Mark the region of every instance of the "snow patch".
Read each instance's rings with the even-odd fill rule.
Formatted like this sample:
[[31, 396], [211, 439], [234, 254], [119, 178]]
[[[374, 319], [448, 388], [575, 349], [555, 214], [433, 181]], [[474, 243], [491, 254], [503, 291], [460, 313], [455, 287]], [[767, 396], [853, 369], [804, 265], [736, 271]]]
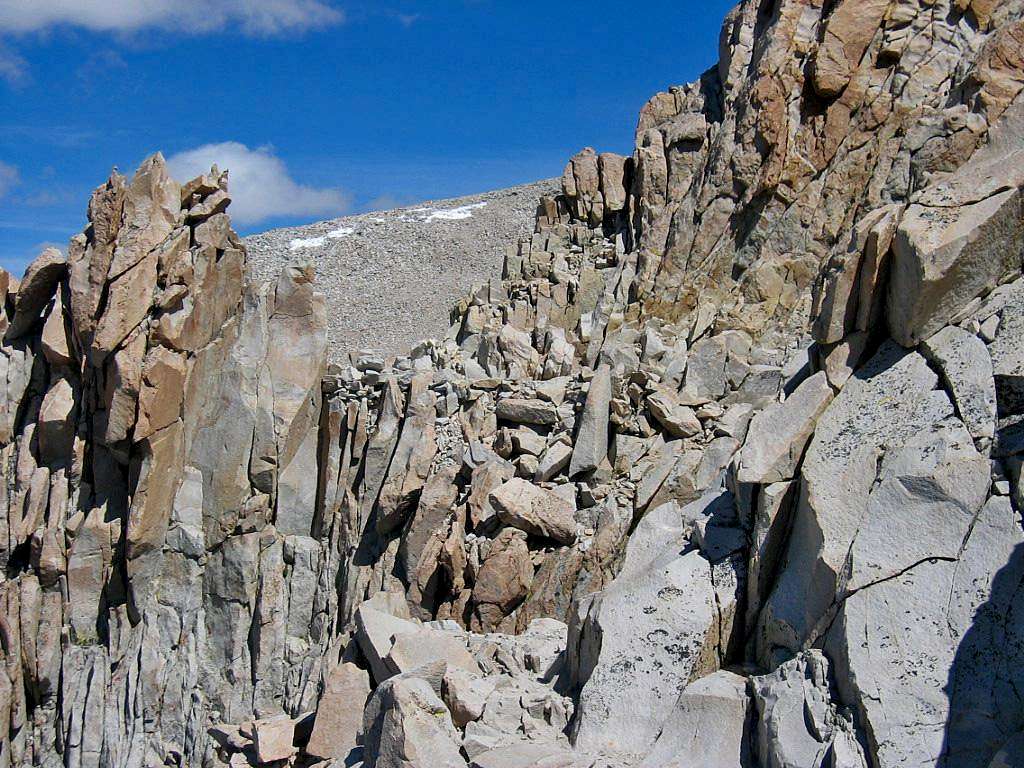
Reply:
[[480, 209], [486, 206], [488, 202], [482, 202], [458, 207], [452, 209], [435, 211], [427, 216], [424, 221], [428, 223], [437, 220], [443, 220], [447, 221], [456, 220], [463, 220], [471, 218], [474, 210]]
[[430, 223], [436, 221], [456, 221], [472, 218], [473, 212], [486, 206], [488, 202], [480, 202], [448, 209], [437, 209], [429, 207], [421, 207], [405, 209], [398, 217], [401, 222], [424, 223]]
[[295, 238], [290, 241], [290, 249], [295, 250], [307, 248], [323, 247], [326, 243], [326, 237], [320, 236], [321, 237], [305, 238]]
[[326, 233], [326, 237], [333, 239], [339, 239], [355, 233], [355, 229], [350, 227], [340, 227]]

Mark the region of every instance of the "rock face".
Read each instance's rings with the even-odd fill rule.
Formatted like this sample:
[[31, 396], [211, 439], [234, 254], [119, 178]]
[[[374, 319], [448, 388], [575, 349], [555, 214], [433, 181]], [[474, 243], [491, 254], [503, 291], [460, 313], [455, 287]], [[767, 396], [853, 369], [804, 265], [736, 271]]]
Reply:
[[62, 253], [47, 249], [19, 281], [0, 272], [0, 474], [0, 764], [13, 766], [282, 765], [807, 768], [985, 767], [1018, 761], [1024, 729], [1021, 581], [1024, 576], [1024, 293], [1020, 158], [1024, 148], [1024, 2], [756, 2], [745, 0], [725, 19], [720, 62], [696, 83], [656, 95], [643, 109], [631, 158], [585, 150], [569, 161], [561, 193], [541, 197], [534, 232], [510, 247], [502, 271], [455, 306], [449, 333], [398, 356], [328, 350], [328, 309], [309, 263], [290, 263], [268, 283], [247, 280], [247, 250], [230, 228], [228, 175], [217, 170], [180, 185], [155, 154], [129, 179], [115, 174], [91, 196], [88, 227]]

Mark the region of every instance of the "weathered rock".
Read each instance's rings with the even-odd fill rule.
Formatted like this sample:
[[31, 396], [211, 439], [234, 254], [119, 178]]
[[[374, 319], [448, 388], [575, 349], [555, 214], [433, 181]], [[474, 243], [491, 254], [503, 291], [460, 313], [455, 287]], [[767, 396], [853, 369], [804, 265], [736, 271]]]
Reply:
[[369, 662], [374, 680], [380, 683], [394, 674], [392, 667], [385, 661], [392, 647], [396, 634], [416, 634], [419, 630], [418, 625], [405, 618], [395, 616], [378, 609], [368, 602], [359, 606], [355, 612], [356, 638], [363, 653]]
[[505, 398], [498, 401], [496, 408], [496, 414], [499, 419], [518, 424], [547, 425], [554, 424], [558, 418], [556, 408], [553, 403], [535, 399], [515, 398]]
[[257, 760], [261, 763], [271, 763], [291, 758], [297, 751], [294, 745], [295, 723], [291, 718], [283, 717], [255, 721], [252, 726], [255, 739], [255, 747]]
[[[686, 543], [681, 520], [674, 524], [669, 517], [656, 534], [630, 540], [621, 574], [601, 592], [582, 601], [570, 627], [570, 647], [576, 655], [575, 666], [580, 692], [572, 735], [574, 745], [583, 750], [636, 758], [647, 752], [654, 743], [673, 708], [678, 691], [690, 681], [718, 669], [720, 648], [729, 644], [730, 623], [727, 617], [730, 603], [735, 604], [736, 596], [716, 588], [711, 565], [697, 550], [680, 554]], [[648, 638], [648, 642], [636, 644], [636, 637]]]
[[466, 763], [460, 754], [458, 733], [444, 704], [428, 683], [415, 677], [397, 677], [385, 682], [376, 689], [367, 706], [364, 718], [364, 764], [376, 768], [465, 768]]
[[27, 333], [46, 305], [55, 294], [59, 283], [67, 272], [68, 265], [66, 256], [59, 250], [51, 247], [45, 249], [28, 267], [18, 287], [14, 300], [14, 314], [6, 333], [7, 339], [15, 339]]
[[678, 438], [689, 437], [700, 433], [702, 428], [701, 423], [691, 408], [683, 404], [675, 393], [662, 389], [651, 394], [646, 400], [651, 413], [657, 421], [671, 436]]
[[576, 527], [573, 505], [560, 496], [519, 478], [513, 478], [491, 492], [489, 499], [499, 517], [505, 524], [513, 526], [532, 535], [546, 537], [563, 544], [572, 544], [576, 539]]
[[[1009, 679], [1019, 679], [1019, 673], [1002, 664], [1019, 653], [1005, 645], [1007, 637], [995, 615], [1014, 608], [1016, 588], [1007, 583], [1020, 577], [1022, 534], [1012, 525], [1009, 505], [994, 499], [982, 510], [960, 557], [923, 561], [895, 578], [856, 592], [845, 601], [825, 641], [825, 651], [833, 661], [837, 682], [842, 695], [857, 703], [858, 716], [881, 766], [927, 761], [948, 765], [985, 766], [1006, 737], [997, 725], [1002, 707], [993, 693]], [[882, 639], [897, 631], [904, 640], [898, 647]], [[947, 606], [940, 621], [935, 619], [936, 604]], [[980, 609], [985, 617], [973, 628]]]
[[867, 764], [852, 726], [850, 715], [837, 706], [833, 692], [828, 660], [819, 650], [805, 651], [770, 674], [752, 678], [752, 692], [757, 711], [757, 743], [759, 764], [772, 768], [839, 766], [846, 768], [866, 768]]
[[44, 464], [56, 465], [70, 461], [75, 432], [75, 423], [76, 401], [74, 387], [68, 379], [62, 377], [56, 379], [44, 397], [39, 410], [38, 425], [36, 433], [39, 443], [40, 458]]
[[749, 732], [751, 703], [746, 690], [746, 680], [738, 675], [722, 670], [688, 684], [679, 696], [652, 749], [639, 765], [643, 768], [659, 768], [676, 765], [701, 765], [710, 768], [737, 768], [749, 763]]
[[737, 479], [742, 483], [766, 484], [788, 480], [794, 476], [817, 421], [833, 399], [833, 392], [824, 372], [819, 372], [803, 382], [783, 403], [771, 406], [754, 416], [750, 423], [745, 443], [738, 457]]
[[895, 340], [906, 346], [912, 346], [939, 330], [946, 321], [970, 301], [995, 287], [1003, 277], [1020, 272], [1024, 235], [1019, 223], [1023, 215], [1021, 187], [1024, 183], [1016, 156], [1024, 156], [1024, 149], [1016, 154], [996, 160], [983, 157], [965, 164], [950, 181], [931, 189], [906, 210], [893, 245], [894, 256], [888, 306], [889, 330]]
[[824, 38], [814, 57], [813, 80], [815, 88], [820, 95], [830, 97], [839, 94], [849, 82], [872, 38], [875, 34], [889, 6], [885, 0], [872, 0], [867, 3], [841, 2], [828, 18], [824, 32]]
[[138, 417], [132, 437], [137, 441], [144, 439], [172, 423], [181, 416], [187, 370], [187, 362], [185, 356], [158, 345], [150, 350], [143, 362], [141, 387], [139, 393]]
[[91, 349], [92, 354], [97, 361], [102, 361], [105, 356], [117, 348], [147, 316], [152, 306], [157, 280], [158, 253], [152, 251], [107, 285], [108, 296], [104, 311], [98, 321]]
[[487, 556], [481, 566], [472, 592], [477, 618], [477, 627], [486, 631], [493, 630], [526, 596], [533, 578], [533, 562], [527, 547], [525, 532], [507, 527], [491, 543]]
[[447, 632], [426, 629], [422, 629], [412, 632], [395, 634], [385, 662], [392, 674], [399, 674], [410, 672], [440, 660], [445, 662], [449, 667], [458, 668], [474, 674], [479, 673], [479, 667], [467, 650], [464, 643], [456, 636]]
[[312, 732], [304, 749], [305, 753], [315, 758], [346, 760], [359, 744], [365, 703], [370, 694], [369, 677], [365, 671], [349, 662], [338, 665], [325, 676], [324, 691], [318, 705]]
[[579, 421], [569, 469], [569, 477], [593, 471], [607, 458], [608, 448], [609, 411], [612, 395], [611, 373], [608, 365], [602, 365], [597, 371], [591, 381], [582, 415]]
[[512, 479], [515, 474], [515, 468], [513, 464], [491, 453], [481, 465], [474, 468], [472, 472], [468, 502], [469, 511], [474, 525], [479, 525], [495, 516], [496, 512], [491, 503], [490, 496], [493, 491], [504, 483]]
[[570, 467], [570, 476], [572, 472], [570, 462], [575, 453], [575, 448], [563, 442], [556, 442], [545, 451], [539, 462], [534, 477], [535, 482], [545, 482], [552, 479], [568, 467]]
[[576, 768], [579, 764], [576, 757], [572, 752], [557, 744], [523, 743], [490, 750], [474, 756], [470, 763], [470, 768]]
[[844, 389], [821, 417], [802, 466], [800, 491], [787, 553], [787, 567], [783, 570], [762, 615], [763, 633], [759, 640], [759, 655], [766, 662], [774, 647], [797, 650], [811, 634], [832, 603], [853, 542], [864, 519], [885, 446], [902, 446], [913, 436], [952, 415], [953, 407], [944, 393], [933, 389], [938, 379], [922, 356], [887, 343]]

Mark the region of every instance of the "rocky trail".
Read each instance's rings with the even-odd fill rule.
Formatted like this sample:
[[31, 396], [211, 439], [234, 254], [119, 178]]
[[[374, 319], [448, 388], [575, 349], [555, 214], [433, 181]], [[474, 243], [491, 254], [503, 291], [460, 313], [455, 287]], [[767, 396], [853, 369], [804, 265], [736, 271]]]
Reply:
[[[156, 154], [129, 179], [115, 174], [91, 196], [88, 227], [63, 252], [45, 250], [20, 280], [1, 272], [0, 493], [0, 766], [363, 766], [367, 768], [1001, 768], [1024, 765], [1024, 484], [1024, 1], [844, 0], [830, 4], [744, 1], [724, 21], [720, 62], [697, 82], [654, 95], [641, 112], [632, 157], [583, 150], [569, 161], [557, 192], [541, 195], [533, 231], [515, 239], [496, 274], [458, 300], [449, 328], [399, 354], [405, 320], [379, 329], [398, 346], [363, 353], [359, 327], [333, 352], [327, 334], [348, 289], [315, 276], [330, 255], [341, 221], [241, 242], [229, 225], [230, 175], [216, 171], [179, 185]], [[248, 251], [268, 248], [257, 276], [276, 273], [286, 240], [290, 261], [272, 281], [253, 279]]]

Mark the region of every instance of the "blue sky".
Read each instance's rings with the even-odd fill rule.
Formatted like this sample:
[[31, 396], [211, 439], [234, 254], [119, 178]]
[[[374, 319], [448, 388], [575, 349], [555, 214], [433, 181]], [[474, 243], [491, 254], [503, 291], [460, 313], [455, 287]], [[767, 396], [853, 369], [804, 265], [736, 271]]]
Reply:
[[19, 274], [43, 244], [61, 245], [84, 224], [88, 194], [116, 166], [128, 173], [150, 152], [161, 149], [179, 173], [215, 158], [232, 170], [236, 227], [243, 233], [423, 200], [474, 193], [558, 175], [569, 156], [586, 144], [607, 151], [630, 152], [638, 108], [657, 90], [693, 79], [717, 59], [718, 31], [730, 1], [647, 0], [639, 18], [626, 3], [466, 0], [372, 3], [337, 0], [0, 0], [0, 265]]

